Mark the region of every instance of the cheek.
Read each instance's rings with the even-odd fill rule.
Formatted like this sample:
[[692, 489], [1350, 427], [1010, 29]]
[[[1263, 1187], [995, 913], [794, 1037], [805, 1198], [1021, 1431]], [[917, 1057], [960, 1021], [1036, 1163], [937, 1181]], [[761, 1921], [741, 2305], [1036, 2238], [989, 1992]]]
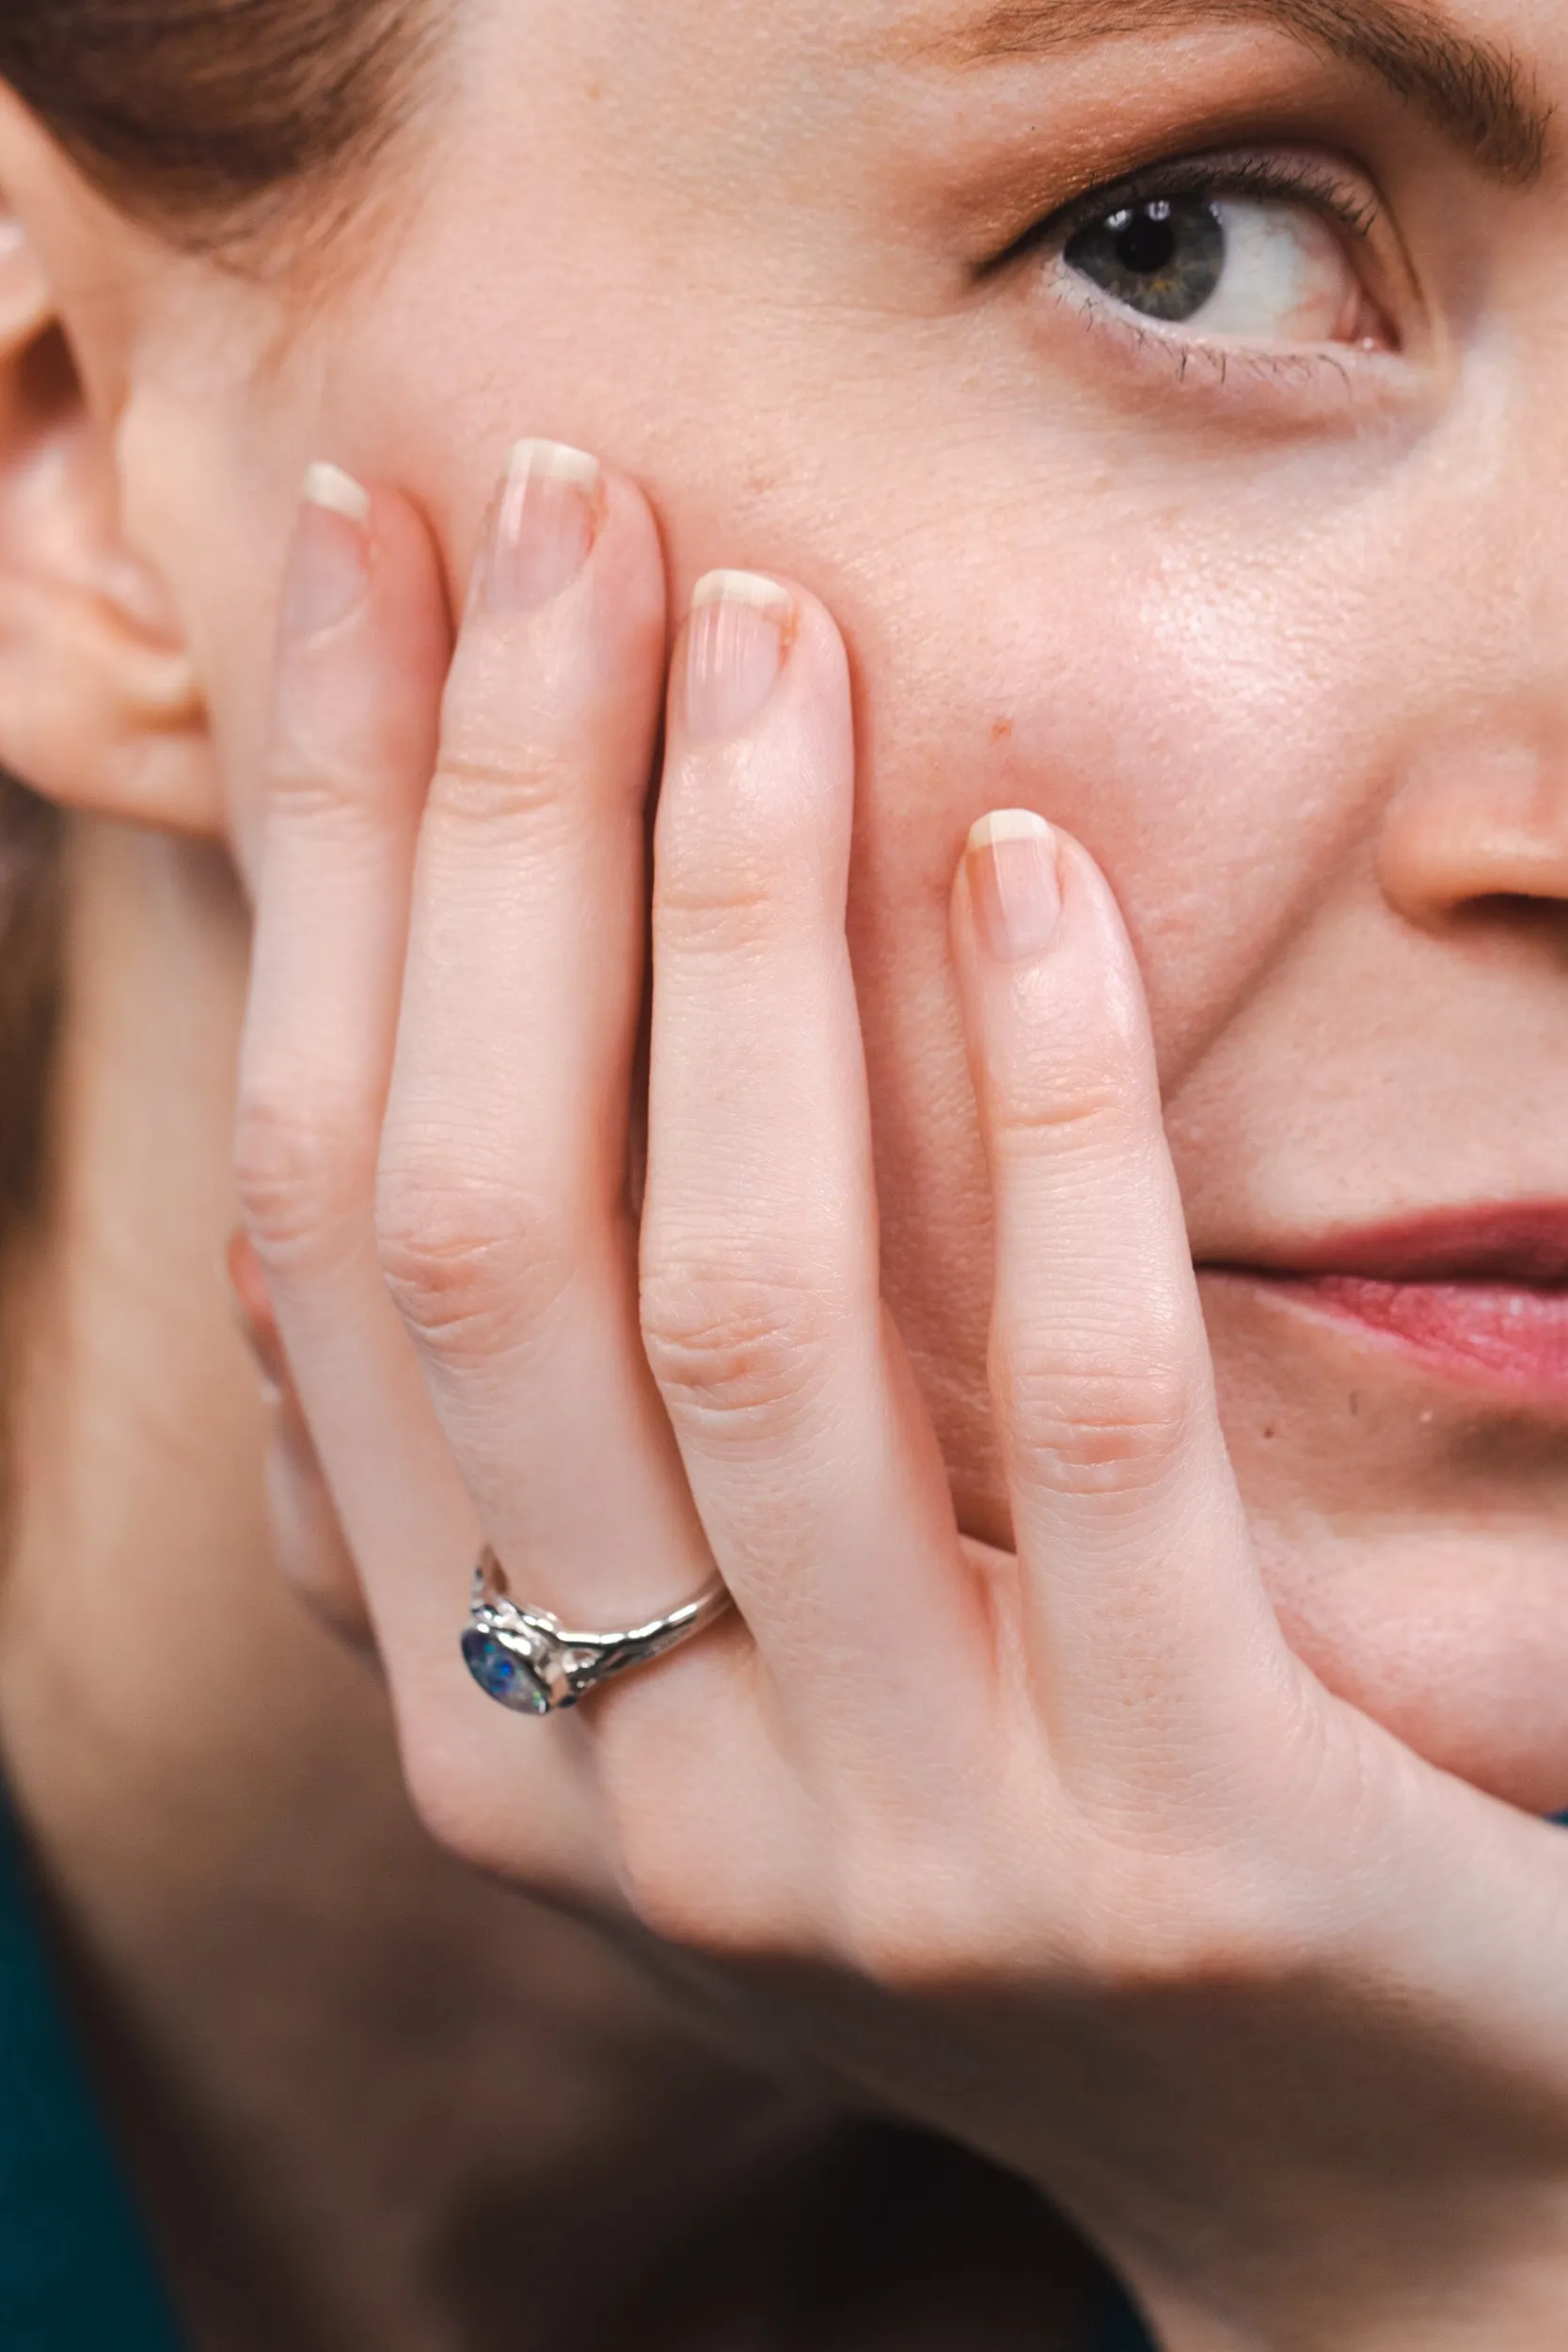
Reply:
[[[861, 771], [855, 919], [874, 1060], [895, 1057], [911, 1079], [950, 1058], [923, 1034], [953, 1029], [945, 934], [950, 886], [969, 826], [997, 806], [1032, 806], [1081, 838], [1111, 878], [1141, 959], [1167, 1082], [1179, 1078], [1212, 1044], [1366, 831], [1368, 803], [1392, 754], [1377, 738], [1386, 707], [1387, 603], [1374, 584], [1337, 572], [1331, 584], [1274, 554], [1266, 564], [1183, 516], [1118, 512], [1110, 502], [1058, 516], [1054, 532], [1008, 549], [999, 529], [996, 557], [889, 564], [884, 579], [826, 588], [848, 632], [857, 669]], [[984, 537], [932, 529], [932, 548]], [[1362, 650], [1375, 632], [1381, 651], [1375, 670]]]
[[939, 516], [900, 543], [898, 561], [824, 588], [848, 632], [857, 670], [861, 772], [853, 932], [874, 1096], [889, 1296], [931, 1396], [970, 1526], [1006, 1536], [984, 1385], [990, 1262], [989, 1183], [974, 1113], [947, 941], [949, 890], [969, 826], [989, 809], [1034, 807], [1080, 836], [1110, 875], [1146, 973], [1166, 1085], [1176, 1087], [1223, 1035], [1365, 830], [1368, 785], [1380, 771], [1375, 720], [1387, 700], [1362, 652], [1383, 588], [1336, 566], [1331, 586], [1307, 552], [1298, 567], [1252, 552], [1268, 532], [1202, 530], [1188, 513], [1154, 514], [1062, 496], [1050, 529], [1024, 533], [999, 514], [990, 532]]
[[[1104, 500], [1063, 506], [1027, 543], [1003, 521], [985, 554], [889, 567], [879, 603], [857, 580], [846, 618], [861, 675], [862, 745], [861, 898], [882, 941], [945, 917], [946, 895], [969, 824], [997, 805], [1034, 806], [1079, 836], [1108, 872], [1139, 950], [1168, 1074], [1194, 1060], [1364, 829], [1369, 797], [1386, 771], [1388, 599], [1381, 582], [1272, 538], [1261, 508], [1234, 531]], [[984, 526], [929, 534], [933, 547], [984, 543]]]
[[121, 439], [125, 479], [137, 485], [137, 502], [126, 524], [166, 586], [200, 678], [223, 786], [232, 846], [247, 882], [255, 882], [278, 593], [306, 465], [317, 451], [309, 404], [292, 405], [281, 387], [264, 422], [253, 414], [251, 387], [183, 381], [172, 375], [136, 407]]

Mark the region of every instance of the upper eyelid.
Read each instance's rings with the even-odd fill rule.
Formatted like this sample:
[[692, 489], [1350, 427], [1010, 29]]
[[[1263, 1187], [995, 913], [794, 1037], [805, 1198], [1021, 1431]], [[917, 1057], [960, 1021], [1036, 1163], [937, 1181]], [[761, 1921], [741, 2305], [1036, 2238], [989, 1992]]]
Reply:
[[1085, 191], [1032, 224], [987, 266], [987, 276], [1032, 253], [1066, 242], [1075, 231], [1122, 204], [1147, 201], [1164, 195], [1251, 195], [1312, 204], [1362, 244], [1369, 242], [1384, 216], [1383, 200], [1363, 176], [1354, 196], [1348, 170], [1338, 171], [1326, 158], [1287, 157], [1240, 150], [1203, 152], [1164, 159]]

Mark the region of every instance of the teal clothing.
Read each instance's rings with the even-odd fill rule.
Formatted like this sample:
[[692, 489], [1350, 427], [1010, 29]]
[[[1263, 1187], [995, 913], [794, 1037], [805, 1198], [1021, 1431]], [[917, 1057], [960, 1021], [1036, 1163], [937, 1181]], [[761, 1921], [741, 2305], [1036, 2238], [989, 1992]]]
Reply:
[[1101, 2319], [1096, 2352], [1159, 2352], [1159, 2348], [1133, 2307], [1119, 2289], [1113, 2287], [1109, 2293], [1106, 2309]]
[[0, 2345], [8, 2352], [177, 2352], [177, 2335], [51, 1987], [25, 1877], [22, 1847], [9, 1816], [0, 1805]]

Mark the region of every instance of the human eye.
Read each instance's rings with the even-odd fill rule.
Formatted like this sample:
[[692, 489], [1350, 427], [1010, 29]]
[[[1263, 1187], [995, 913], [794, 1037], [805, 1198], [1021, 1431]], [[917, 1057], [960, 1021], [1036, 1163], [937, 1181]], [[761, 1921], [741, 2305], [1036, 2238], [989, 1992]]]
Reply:
[[1371, 244], [1380, 211], [1374, 195], [1325, 163], [1304, 157], [1196, 158], [1159, 167], [1078, 199], [1033, 232], [1031, 240], [1067, 296], [1095, 310], [1108, 306], [1177, 338], [1241, 342], [1256, 345], [1392, 347], [1395, 338], [1370, 282]]

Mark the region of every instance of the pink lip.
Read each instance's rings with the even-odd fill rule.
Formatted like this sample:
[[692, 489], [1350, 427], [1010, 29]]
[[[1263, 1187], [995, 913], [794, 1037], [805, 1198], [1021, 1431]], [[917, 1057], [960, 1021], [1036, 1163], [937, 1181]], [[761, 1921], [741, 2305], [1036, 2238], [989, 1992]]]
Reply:
[[1344, 1231], [1259, 1263], [1215, 1266], [1211, 1271], [1248, 1277], [1402, 1350], [1448, 1378], [1554, 1407], [1568, 1406], [1568, 1203], [1525, 1203], [1441, 1212], [1376, 1228]]

